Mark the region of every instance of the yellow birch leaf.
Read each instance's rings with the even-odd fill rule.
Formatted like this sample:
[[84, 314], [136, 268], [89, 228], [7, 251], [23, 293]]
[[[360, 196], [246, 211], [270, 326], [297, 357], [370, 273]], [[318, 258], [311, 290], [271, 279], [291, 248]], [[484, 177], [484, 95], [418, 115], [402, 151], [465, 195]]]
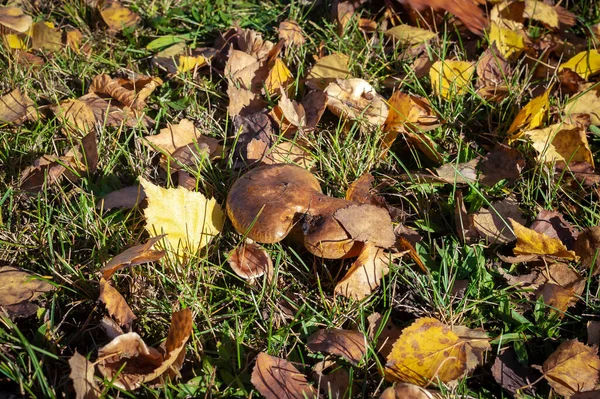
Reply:
[[473, 62], [446, 60], [436, 62], [431, 66], [430, 73], [430, 78], [432, 87], [435, 93], [445, 99], [450, 99], [455, 95], [465, 94], [469, 91], [470, 81], [475, 71], [475, 65]]
[[542, 369], [544, 376], [550, 385], [558, 394], [568, 398], [576, 393], [590, 391], [595, 388], [599, 377], [598, 371], [600, 368], [600, 359], [597, 354], [598, 348], [588, 346], [574, 339], [563, 343], [549, 356], [543, 364]]
[[425, 386], [438, 381], [448, 383], [462, 377], [482, 362], [484, 353], [491, 348], [487, 334], [481, 329], [474, 330], [459, 326], [452, 326], [446, 325], [433, 318], [419, 318], [410, 326], [404, 329], [400, 337], [395, 343], [387, 359], [385, 374], [387, 379], [391, 381], [400, 381]]
[[315, 89], [323, 90], [332, 82], [336, 81], [336, 79], [345, 79], [351, 76], [349, 69], [349, 56], [339, 53], [335, 53], [319, 59], [315, 65], [311, 69], [306, 80], [308, 86]]
[[546, 26], [552, 29], [559, 29], [559, 18], [558, 14], [556, 10], [552, 5], [546, 4], [541, 1], [535, 0], [525, 0], [525, 5], [524, 16], [528, 18], [536, 20], [542, 23]]
[[500, 27], [495, 23], [492, 22], [489, 37], [490, 43], [495, 43], [496, 47], [505, 60], [513, 60], [521, 55], [521, 54], [525, 48], [525, 42], [523, 36], [516, 31], [515, 31]]
[[416, 27], [404, 24], [401, 24], [385, 31], [385, 35], [393, 38], [394, 42], [404, 47], [423, 43], [437, 36], [437, 34], [429, 30]]
[[564, 69], [570, 69], [579, 75], [584, 79], [586, 79], [600, 72], [600, 52], [597, 50], [591, 50], [589, 51], [584, 51], [579, 53], [558, 67], [558, 73]]
[[521, 137], [522, 133], [515, 134], [521, 129], [526, 130], [534, 129], [542, 125], [546, 116], [549, 106], [549, 89], [543, 94], [534, 98], [526, 105], [522, 108], [513, 121], [508, 131], [509, 136], [509, 143]]
[[140, 19], [139, 15], [128, 8], [122, 5], [117, 1], [109, 1], [105, 6], [100, 8], [99, 12], [103, 20], [110, 29], [116, 31], [120, 31], [127, 27], [130, 27], [136, 25]]
[[534, 230], [527, 228], [509, 217], [515, 236], [517, 237], [517, 243], [513, 251], [515, 255], [534, 255], [558, 257], [573, 260], [577, 260], [578, 258], [574, 251], [568, 250], [562, 242], [557, 238], [553, 238], [541, 233], [539, 233]]
[[207, 61], [205, 57], [201, 55], [195, 56], [179, 55], [179, 61], [177, 64], [177, 72], [182, 73], [199, 68], [206, 65]]
[[265, 82], [265, 86], [267, 91], [270, 95], [276, 94], [278, 89], [286, 90], [288, 86], [292, 83], [293, 79], [293, 75], [281, 59], [277, 58], [274, 63]]
[[27, 48], [27, 43], [26, 45], [24, 38], [27, 36], [23, 35], [12, 34], [8, 34], [4, 36], [5, 45], [6, 44], [8, 48], [22, 50], [26, 50]]
[[594, 162], [593, 155], [590, 149], [585, 131], [578, 126], [560, 123], [541, 129], [535, 129], [523, 132], [523, 137], [528, 137], [531, 141], [533, 146], [539, 154], [538, 159], [540, 162], [547, 163], [564, 162], [569, 165], [572, 162], [586, 162], [593, 166]]
[[166, 189], [155, 185], [145, 179], [139, 178], [147, 197], [149, 206], [143, 211], [146, 218], [146, 230], [153, 236], [167, 233], [166, 240], [175, 254], [181, 256], [194, 253], [208, 244], [222, 230], [224, 221], [224, 213], [214, 198], [209, 200], [201, 193], [193, 192], [181, 187]]

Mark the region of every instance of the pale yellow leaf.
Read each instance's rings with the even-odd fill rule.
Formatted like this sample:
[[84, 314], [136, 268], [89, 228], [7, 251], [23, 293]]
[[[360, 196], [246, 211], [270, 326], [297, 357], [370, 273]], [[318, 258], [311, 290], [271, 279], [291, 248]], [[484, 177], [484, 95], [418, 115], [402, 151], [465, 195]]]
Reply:
[[561, 123], [546, 127], [542, 129], [536, 129], [523, 132], [523, 136], [531, 140], [533, 148], [539, 153], [538, 160], [544, 163], [549, 163], [564, 162], [567, 164], [574, 162], [586, 162], [593, 166], [594, 162], [593, 154], [590, 149], [585, 131], [578, 126]]
[[435, 93], [445, 99], [451, 99], [453, 96], [468, 93], [470, 85], [470, 81], [475, 71], [475, 64], [472, 62], [448, 60], [437, 61], [432, 65], [429, 73], [432, 87]]
[[496, 47], [505, 60], [513, 60], [520, 56], [525, 48], [525, 44], [524, 37], [519, 32], [500, 27], [495, 23], [492, 22], [489, 37], [490, 43], [495, 43]]
[[579, 75], [584, 79], [586, 79], [600, 72], [600, 52], [597, 50], [590, 50], [588, 51], [584, 51], [579, 53], [564, 63], [559, 66], [558, 71], [559, 72], [566, 68], [570, 69]]
[[519, 112], [513, 121], [508, 131], [509, 136], [509, 143], [517, 139], [522, 136], [522, 133], [517, 133], [520, 129], [525, 130], [534, 129], [542, 125], [546, 117], [549, 106], [549, 89], [543, 94], [534, 98], [524, 107]]
[[403, 24], [401, 24], [385, 31], [385, 35], [393, 38], [394, 42], [404, 47], [423, 43], [437, 36], [437, 34], [429, 30], [420, 28], [414, 26]]

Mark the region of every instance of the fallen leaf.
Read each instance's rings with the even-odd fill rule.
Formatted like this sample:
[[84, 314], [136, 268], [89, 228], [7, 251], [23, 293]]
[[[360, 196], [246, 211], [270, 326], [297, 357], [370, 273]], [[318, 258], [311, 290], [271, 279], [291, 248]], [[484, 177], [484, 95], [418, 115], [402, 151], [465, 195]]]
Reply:
[[[238, 115], [233, 118], [233, 128], [236, 135], [236, 146], [234, 150], [234, 157], [237, 162], [250, 162], [250, 156], [254, 156], [257, 159], [264, 155], [267, 149], [272, 147], [277, 137], [276, 132], [277, 128], [275, 120], [268, 114], [262, 112], [258, 112], [246, 116]], [[263, 145], [257, 149], [249, 145], [255, 140], [262, 142]], [[253, 143], [256, 145], [261, 143]]]
[[455, 96], [465, 94], [469, 92], [470, 82], [475, 70], [475, 64], [472, 62], [448, 60], [441, 60], [434, 63], [431, 67], [429, 74], [432, 87], [435, 94], [440, 96], [445, 99], [450, 100]]
[[133, 208], [139, 205], [146, 197], [145, 191], [143, 189], [139, 184], [134, 186], [128, 186], [110, 193], [98, 201], [95, 208], [104, 211], [108, 211], [115, 208]]
[[330, 83], [334, 82], [338, 79], [345, 79], [352, 75], [349, 70], [349, 57], [339, 53], [335, 53], [319, 59], [315, 65], [311, 69], [306, 79], [306, 84], [311, 88], [320, 90], [324, 90]]
[[499, 201], [492, 203], [488, 209], [483, 209], [473, 215], [474, 226], [478, 233], [487, 240], [490, 244], [505, 243], [513, 241], [517, 238], [513, 232], [510, 225], [509, 220], [515, 220], [521, 223], [525, 223], [525, 219], [519, 207], [519, 204], [516, 198], [511, 196]]
[[490, 43], [494, 43], [497, 49], [504, 59], [510, 62], [513, 61], [521, 55], [526, 48], [524, 37], [517, 31], [516, 31], [500, 27], [492, 21], [489, 36]]
[[600, 359], [597, 354], [597, 348], [589, 347], [575, 339], [562, 343], [546, 360], [543, 364], [542, 369], [544, 376], [552, 388], [560, 395], [569, 397], [575, 393], [593, 390], [596, 386], [599, 376], [598, 371], [600, 368]]
[[60, 104], [53, 108], [53, 110], [58, 120], [64, 125], [65, 131], [68, 135], [72, 132], [87, 134], [95, 126], [96, 118], [92, 109], [86, 102], [76, 99], [72, 99], [61, 102]]
[[562, 318], [568, 308], [575, 305], [578, 299], [577, 296], [581, 295], [585, 288], [585, 280], [567, 264], [561, 262], [557, 262], [542, 270], [534, 282], [533, 286], [541, 287], [536, 291], [537, 298], [542, 297], [546, 305], [555, 308], [559, 313]]
[[218, 143], [218, 140], [210, 137], [204, 136], [194, 124], [194, 123], [186, 119], [182, 119], [178, 124], [169, 124], [167, 128], [161, 129], [159, 134], [151, 136], [145, 136], [143, 142], [153, 149], [157, 148], [169, 155], [174, 155], [175, 152], [183, 147], [194, 148], [198, 148], [206, 152], [210, 156], [215, 156], [221, 147]]
[[577, 126], [562, 123], [558, 123], [542, 129], [529, 130], [522, 132], [523, 137], [527, 138], [532, 142], [532, 146], [538, 153], [538, 161], [546, 163], [551, 163], [562, 162], [569, 164], [572, 162], [586, 162], [594, 167], [594, 162], [592, 153], [588, 143], [587, 136], [584, 130]]
[[273, 62], [273, 66], [270, 68], [268, 76], [264, 82], [265, 88], [267, 93], [272, 96], [276, 95], [280, 91], [286, 91], [294, 81], [293, 75], [282, 60], [278, 58]]
[[157, 186], [140, 177], [140, 182], [147, 196], [148, 206], [144, 211], [146, 222], [146, 230], [153, 236], [167, 233], [166, 240], [170, 246], [169, 250], [173, 251], [176, 255], [181, 256], [187, 253], [192, 254], [205, 246], [222, 230], [224, 221], [224, 213], [214, 198], [210, 200], [200, 193], [190, 191], [182, 187], [167, 189]]
[[389, 264], [394, 255], [387, 254], [381, 249], [370, 243], [365, 243], [358, 257], [354, 262], [342, 280], [339, 281], [335, 287], [335, 293], [346, 297], [361, 300], [371, 294], [380, 284], [381, 279], [389, 272]]
[[382, 325], [383, 322], [382, 315], [378, 313], [372, 313], [367, 319], [369, 323], [369, 337], [371, 340], [376, 339], [376, 346], [375, 348], [378, 353], [385, 358], [387, 358], [392, 349], [393, 345], [398, 339], [403, 331], [388, 319], [386, 323]]
[[542, 124], [546, 118], [549, 105], [549, 89], [543, 94], [534, 98], [526, 105], [521, 109], [513, 121], [507, 132], [509, 135], [509, 142], [517, 139], [523, 134], [514, 134], [519, 132], [519, 130], [529, 130], [534, 129], [542, 125]]
[[477, 366], [482, 363], [484, 353], [491, 348], [487, 334], [481, 329], [474, 330], [459, 326], [448, 326], [433, 318], [419, 318], [410, 326], [404, 329], [401, 336], [396, 342], [387, 360], [385, 375], [387, 380], [407, 382], [422, 386], [438, 382], [447, 383], [461, 378]]
[[560, 212], [556, 211], [541, 210], [536, 219], [529, 228], [552, 238], [557, 238], [569, 249], [574, 249], [575, 241], [579, 233], [570, 223], [565, 220], [563, 215]]
[[18, 268], [10, 266], [5, 266], [0, 268], [0, 286], [2, 286], [2, 290], [0, 290], [0, 308], [6, 311], [11, 320], [20, 317], [28, 317], [32, 315], [37, 311], [38, 307], [34, 302], [43, 294], [54, 290], [54, 286], [46, 280], [39, 278]]
[[138, 115], [129, 108], [124, 106], [117, 101], [113, 100], [106, 100], [100, 97], [95, 93], [89, 93], [77, 99], [86, 103], [90, 108], [94, 114], [96, 123], [105, 126], [120, 127], [125, 126], [129, 127], [150, 126], [154, 123], [150, 118], [145, 115]]
[[66, 45], [67, 47], [72, 49], [78, 54], [80, 53], [81, 43], [83, 39], [83, 35], [80, 30], [76, 29], [71, 29], [66, 31]]
[[314, 352], [322, 352], [337, 356], [341, 356], [354, 365], [358, 365], [365, 355], [367, 350], [366, 342], [366, 338], [364, 334], [358, 331], [338, 329], [320, 329], [309, 337], [307, 343], [308, 349]]
[[461, 242], [470, 243], [479, 238], [480, 236], [479, 232], [476, 230], [474, 222], [474, 215], [469, 215], [465, 205], [462, 190], [457, 190], [455, 197], [455, 210], [454, 214], [455, 220], [455, 227]]
[[119, 32], [126, 28], [134, 26], [138, 24], [140, 20], [140, 16], [115, 0], [109, 0], [104, 2], [103, 6], [99, 6], [99, 12], [103, 21], [105, 22], [109, 29]]
[[584, 229], [578, 236], [574, 245], [574, 251], [581, 259], [581, 264], [590, 270], [593, 276], [600, 274], [600, 226], [594, 226]]
[[433, 399], [437, 397], [432, 395], [432, 393], [425, 389], [418, 386], [411, 384], [403, 383], [399, 383], [391, 387], [387, 388], [378, 399]]
[[569, 118], [573, 118], [578, 114], [589, 114], [590, 119], [590, 123], [596, 126], [600, 126], [600, 89], [597, 87], [590, 87], [584, 86], [582, 92], [567, 103], [565, 107], [565, 116]]
[[512, 395], [516, 395], [518, 390], [529, 395], [535, 396], [535, 387], [530, 386], [524, 389], [522, 387], [527, 386], [535, 381], [539, 375], [533, 368], [525, 367], [518, 361], [514, 349], [509, 348], [504, 350], [497, 356], [491, 369], [492, 374], [496, 382]]
[[313, 378], [325, 397], [333, 399], [342, 399], [347, 397], [348, 389], [350, 385], [350, 377], [347, 371], [335, 362], [327, 360], [323, 360], [315, 365], [313, 368]]
[[448, 163], [436, 169], [437, 177], [440, 181], [451, 184], [464, 184], [475, 183], [477, 180], [477, 170], [476, 168], [479, 162], [479, 158], [474, 158], [473, 160], [457, 164], [455, 163]]
[[274, 164], [289, 163], [297, 165], [307, 170], [311, 170], [315, 162], [311, 154], [306, 151], [302, 146], [290, 141], [282, 141], [269, 148], [265, 142], [256, 139], [252, 139], [246, 148], [247, 154], [247, 158], [249, 162], [259, 161], [263, 164], [269, 165]]
[[325, 90], [327, 97], [327, 108], [332, 112], [340, 117], [355, 120], [363, 120], [374, 126], [381, 126], [387, 119], [389, 108], [385, 101], [366, 80], [355, 78], [351, 78], [330, 83]]
[[101, 391], [98, 387], [94, 379], [94, 373], [95, 369], [94, 364], [76, 351], [75, 352], [68, 362], [71, 370], [69, 377], [72, 379], [75, 392], [75, 399], [95, 399], [100, 397]]
[[271, 115], [279, 122], [281, 130], [286, 137], [290, 137], [294, 133], [299, 130], [304, 133], [312, 132], [316, 127], [326, 108], [327, 98], [327, 94], [321, 91], [313, 90], [307, 94], [301, 103], [291, 100], [284, 91], [282, 93], [277, 106], [273, 108]]
[[317, 398], [318, 394], [311, 385], [307, 382], [306, 377], [297, 370], [289, 361], [268, 355], [267, 353], [261, 352], [256, 359], [256, 364], [252, 373], [251, 381], [255, 388], [267, 399], [306, 399]]
[[418, 11], [422, 11], [427, 7], [431, 7], [435, 9], [441, 9], [449, 12], [457, 16], [464, 25], [472, 32], [481, 36], [488, 23], [482, 10], [477, 6], [478, 2], [470, 0], [402, 0], [402, 3], [408, 4]]
[[384, 34], [393, 39], [395, 43], [401, 47], [406, 47], [423, 43], [437, 37], [436, 33], [430, 30], [424, 29], [409, 25], [404, 24], [400, 24], [390, 29], [386, 30]]
[[250, 91], [256, 94], [260, 94], [262, 90], [264, 80], [262, 74], [263, 73], [267, 76], [268, 72], [265, 68], [265, 64], [255, 57], [242, 51], [231, 49], [228, 60], [224, 70], [224, 75], [227, 79], [228, 83], [228, 87], [236, 86]]
[[115, 272], [124, 268], [155, 261], [160, 259], [165, 255], [164, 251], [155, 251], [151, 250], [152, 246], [165, 236], [156, 236], [158, 237], [153, 237], [147, 240], [146, 243], [135, 246], [128, 249], [111, 259], [100, 271], [102, 273], [102, 277], [107, 280], [110, 279]]
[[62, 31], [53, 27], [53, 25], [46, 22], [37, 22], [32, 26], [31, 41], [31, 48], [33, 49], [42, 50], [50, 52], [55, 52], [60, 50], [63, 48], [62, 39]]
[[145, 101], [154, 90], [163, 83], [161, 79], [148, 76], [139, 75], [132, 79], [114, 79], [104, 73], [93, 78], [89, 93], [104, 94], [108, 95], [121, 103], [125, 106], [137, 111], [139, 111], [145, 107]]
[[14, 89], [13, 91], [0, 97], [0, 123], [16, 123], [18, 124], [27, 119], [31, 116], [34, 110], [34, 102], [24, 93], [18, 89]]
[[123, 297], [116, 288], [113, 287], [110, 282], [103, 278], [100, 278], [100, 293], [99, 300], [103, 302], [108, 312], [120, 325], [130, 329], [132, 322], [137, 318]]
[[[381, 248], [388, 248], [393, 246], [396, 241], [389, 212], [383, 208], [369, 204], [361, 204], [359, 205], [352, 205], [335, 211], [333, 215], [334, 219], [343, 227], [354, 241], [369, 243]], [[372, 220], [378, 220], [375, 230]]]
[[305, 43], [305, 39], [301, 28], [296, 22], [292, 21], [284, 21], [280, 23], [278, 30], [279, 38], [284, 41], [286, 46], [300, 46]]
[[558, 29], [560, 25], [558, 13], [554, 7], [541, 1], [533, 0], [525, 0], [524, 17], [536, 20], [542, 23], [547, 27], [551, 29]]
[[31, 16], [25, 15], [21, 9], [17, 7], [11, 6], [0, 6], [0, 25], [11, 30], [15, 32], [21, 33], [25, 33], [29, 31], [32, 25], [32, 20]]
[[263, 39], [262, 34], [252, 29], [243, 29], [238, 27], [236, 33], [237, 45], [240, 50], [250, 55], [259, 60], [264, 61], [267, 57], [274, 57], [273, 50], [275, 50], [275, 46], [273, 42]]
[[246, 243], [232, 250], [229, 254], [227, 261], [234, 272], [239, 276], [245, 279], [250, 279], [257, 278], [266, 273], [269, 275], [273, 273], [273, 264], [271, 258], [264, 248], [254, 243]]
[[511, 183], [515, 181], [520, 176], [521, 172], [525, 169], [526, 163], [525, 159], [519, 151], [503, 144], [499, 144], [480, 160], [476, 168], [480, 171], [479, 178], [480, 183], [491, 187], [504, 179]]
[[593, 346], [598, 347], [599, 344], [600, 346], [600, 321], [592, 320], [591, 320], [587, 322], [587, 345], [589, 346]]
[[[425, 132], [436, 128], [440, 126], [440, 121], [438, 116], [432, 108], [428, 100], [420, 97], [406, 94], [400, 91], [395, 91], [388, 101], [389, 111], [384, 127], [384, 131], [403, 132], [411, 131], [415, 133]], [[385, 141], [387, 145], [391, 145], [392, 139], [385, 137]]]
[[237, 116], [247, 116], [261, 111], [265, 108], [266, 104], [262, 99], [260, 95], [244, 88], [231, 85], [228, 85], [227, 94], [229, 98], [229, 102], [227, 110], [230, 117], [233, 119]]
[[583, 79], [587, 79], [599, 73], [600, 71], [600, 52], [597, 50], [591, 50], [587, 51], [582, 51], [558, 67], [558, 73], [564, 69], [569, 69], [580, 75]]
[[512, 219], [510, 219], [513, 231], [517, 238], [517, 243], [513, 251], [515, 255], [530, 255], [549, 256], [573, 260], [577, 260], [578, 258], [575, 253], [575, 252], [568, 250], [560, 240], [556, 238], [552, 238], [525, 227], [521, 224]]

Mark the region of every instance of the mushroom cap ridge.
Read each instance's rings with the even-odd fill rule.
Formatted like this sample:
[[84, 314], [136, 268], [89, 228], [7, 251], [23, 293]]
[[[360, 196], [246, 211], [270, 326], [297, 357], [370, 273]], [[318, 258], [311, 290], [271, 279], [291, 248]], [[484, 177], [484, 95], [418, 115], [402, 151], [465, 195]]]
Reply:
[[228, 194], [226, 205], [228, 215], [235, 229], [241, 234], [247, 234], [248, 238], [261, 243], [276, 243], [285, 238], [293, 226], [295, 216], [306, 212], [314, 196], [322, 193], [318, 180], [312, 173], [298, 166], [287, 164], [275, 164], [257, 167], [243, 175], [234, 183]]

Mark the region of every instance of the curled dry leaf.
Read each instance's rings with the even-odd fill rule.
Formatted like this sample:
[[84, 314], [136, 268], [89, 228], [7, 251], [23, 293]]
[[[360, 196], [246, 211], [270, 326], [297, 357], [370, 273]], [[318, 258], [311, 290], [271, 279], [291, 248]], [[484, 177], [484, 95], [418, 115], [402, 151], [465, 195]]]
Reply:
[[130, 329], [133, 321], [137, 318], [123, 297], [116, 288], [113, 287], [111, 283], [104, 278], [100, 278], [100, 293], [99, 300], [103, 302], [108, 312], [120, 325]]
[[30, 274], [23, 270], [12, 266], [5, 266], [0, 269], [0, 286], [2, 286], [2, 290], [0, 290], [0, 310], [6, 311], [9, 317], [13, 320], [18, 317], [28, 317], [32, 315], [37, 311], [38, 307], [34, 302], [43, 294], [54, 290], [54, 286], [47, 281]]
[[115, 208], [133, 208], [139, 205], [147, 197], [141, 185], [137, 185], [133, 186], [128, 186], [110, 193], [96, 203], [96, 209], [104, 211], [108, 211]]
[[509, 138], [509, 142], [518, 138], [522, 135], [519, 131], [522, 130], [529, 130], [534, 129], [542, 125], [546, 118], [549, 107], [549, 89], [543, 94], [534, 98], [519, 111], [508, 130]]
[[20, 33], [24, 33], [29, 31], [32, 25], [32, 20], [31, 16], [25, 15], [21, 9], [17, 7], [11, 6], [0, 6], [0, 33], [7, 30], [16, 32]]
[[600, 51], [596, 50], [590, 50], [588, 51], [582, 51], [564, 63], [559, 66], [558, 70], [559, 72], [565, 69], [569, 69], [576, 73], [584, 79], [587, 79], [599, 73], [600, 71]]
[[352, 75], [349, 70], [349, 57], [343, 54], [335, 53], [319, 59], [315, 65], [311, 69], [306, 79], [307, 85], [311, 88], [320, 90], [324, 90], [330, 83], [334, 82], [338, 79], [345, 79]]
[[0, 123], [14, 123], [18, 124], [31, 117], [35, 109], [34, 103], [27, 95], [18, 89], [14, 89], [14, 90], [0, 97]]
[[512, 219], [522, 223], [526, 221], [522, 213], [519, 208], [519, 204], [516, 198], [511, 196], [499, 201], [492, 203], [488, 209], [483, 209], [473, 215], [473, 220], [474, 226], [478, 233], [490, 243], [507, 243], [515, 240], [516, 237], [512, 230], [509, 220]]
[[408, 4], [412, 7], [420, 11], [425, 9], [427, 6], [437, 10], [441, 9], [451, 13], [458, 17], [463, 24], [472, 32], [481, 36], [488, 23], [482, 9], [476, 4], [481, 4], [481, 1], [473, 0], [401, 0], [401, 2]]
[[457, 164], [455, 163], [448, 163], [436, 169], [437, 177], [440, 181], [451, 184], [467, 184], [477, 182], [477, 170], [476, 168], [479, 162], [479, 158], [474, 158], [473, 160]]
[[527, 228], [518, 222], [512, 219], [510, 219], [513, 231], [517, 238], [517, 243], [513, 251], [515, 255], [530, 255], [549, 256], [571, 260], [577, 260], [578, 258], [574, 252], [567, 249], [559, 239], [550, 237], [546, 235]]
[[563, 162], [569, 164], [572, 162], [586, 162], [594, 166], [593, 156], [587, 138], [586, 132], [578, 126], [562, 123], [558, 123], [542, 129], [529, 130], [522, 133], [523, 136], [531, 140], [533, 148], [538, 152], [538, 161], [545, 163], [550, 163]]
[[254, 57], [259, 60], [263, 61], [268, 57], [272, 57], [278, 55], [273, 53], [278, 51], [273, 42], [263, 39], [262, 34], [251, 29], [242, 29], [238, 27], [236, 33], [236, 43], [239, 49], [240, 50]]
[[289, 47], [292, 46], [299, 46], [303, 45], [306, 41], [301, 28], [296, 22], [292, 21], [284, 21], [280, 23], [278, 30], [279, 38], [284, 41], [284, 44]]
[[87, 104], [94, 114], [96, 123], [106, 126], [120, 127], [124, 125], [128, 127], [135, 127], [139, 125], [148, 126], [152, 125], [153, 121], [145, 115], [138, 116], [130, 109], [124, 106], [117, 101], [106, 100], [100, 97], [95, 93], [89, 93], [77, 99]]
[[107, 95], [118, 101], [125, 106], [131, 108], [132, 110], [139, 111], [145, 107], [145, 101], [154, 90], [162, 84], [162, 79], [153, 77], [140, 75], [132, 79], [112, 78], [109, 75], [103, 74], [95, 77], [89, 89], [90, 93], [103, 94]]
[[552, 264], [545, 269], [541, 270], [538, 276], [532, 285], [539, 287], [536, 292], [537, 298], [542, 297], [546, 305], [551, 307], [558, 311], [561, 317], [563, 317], [568, 308], [575, 305], [578, 299], [577, 296], [581, 295], [585, 288], [585, 279], [583, 278], [567, 264], [559, 262]]
[[254, 243], [248, 242], [232, 250], [229, 254], [227, 261], [235, 273], [239, 276], [245, 279], [250, 279], [257, 278], [266, 273], [269, 275], [273, 273], [273, 264], [271, 258], [265, 249]]
[[464, 376], [482, 362], [484, 353], [491, 348], [487, 334], [481, 329], [474, 330], [461, 326], [448, 326], [433, 318], [419, 318], [412, 325], [404, 329], [401, 336], [394, 345], [392, 351], [387, 359], [386, 370], [386, 380], [407, 382], [422, 386], [428, 385], [437, 381], [448, 383]]
[[546, 360], [543, 364], [542, 369], [544, 376], [552, 388], [559, 394], [568, 397], [578, 392], [584, 392], [593, 390], [595, 388], [599, 378], [598, 370], [600, 370], [600, 359], [597, 354], [597, 348], [590, 347], [574, 339], [562, 343]]
[[334, 361], [324, 360], [315, 365], [313, 368], [313, 377], [318, 386], [325, 397], [333, 399], [342, 399], [347, 397], [348, 389], [350, 385], [350, 377], [348, 372]]
[[365, 243], [358, 257], [353, 263], [343, 279], [338, 282], [335, 288], [335, 293], [351, 299], [361, 300], [370, 295], [380, 284], [381, 279], [389, 272], [389, 263], [396, 257], [401, 256], [397, 254], [392, 255], [384, 252], [383, 250], [370, 243]]
[[468, 93], [471, 79], [475, 71], [475, 64], [472, 62], [449, 60], [441, 60], [434, 63], [431, 67], [429, 74], [432, 87], [435, 94], [439, 95], [443, 98], [449, 100], [454, 96]]
[[307, 94], [301, 103], [289, 99], [286, 93], [282, 92], [277, 106], [272, 109], [271, 116], [279, 122], [281, 130], [287, 138], [294, 133], [299, 130], [304, 133], [314, 131], [326, 108], [327, 98], [327, 94], [321, 91], [313, 90]]
[[100, 397], [101, 391], [98, 387], [94, 379], [94, 372], [95, 368], [93, 363], [76, 351], [72, 357], [68, 361], [71, 370], [69, 376], [73, 382], [75, 393], [75, 399], [95, 399]]
[[575, 253], [581, 258], [581, 264], [590, 270], [593, 275], [598, 275], [600, 272], [600, 226], [595, 226], [584, 229], [575, 240], [574, 248]]
[[364, 334], [358, 331], [338, 329], [322, 329], [309, 336], [307, 343], [307, 347], [314, 352], [324, 352], [333, 355], [342, 357], [354, 365], [358, 365], [366, 353], [367, 348], [366, 343], [366, 338]]
[[98, 368], [102, 375], [113, 382], [118, 387], [128, 390], [133, 390], [145, 383], [161, 385], [165, 382], [165, 377], [173, 375], [169, 371], [181, 367], [180, 356], [184, 351], [186, 342], [191, 334], [193, 326], [192, 314], [189, 308], [173, 313], [171, 324], [165, 344], [158, 350], [147, 346], [137, 333], [128, 333], [119, 336], [98, 351]]
[[382, 125], [387, 119], [389, 108], [385, 101], [375, 90], [369, 83], [362, 79], [356, 78], [351, 78], [330, 83], [325, 90], [327, 97], [327, 108], [335, 114], [343, 118], [358, 120], [365, 120], [370, 124], [376, 126]]
[[165, 255], [164, 251], [155, 251], [151, 250], [152, 246], [165, 236], [161, 235], [162, 236], [153, 237], [147, 240], [146, 243], [132, 247], [126, 250], [113, 258], [100, 270], [104, 279], [110, 279], [115, 272], [124, 268], [155, 261], [160, 259]]
[[305, 376], [299, 372], [293, 364], [286, 360], [280, 358], [274, 357], [262, 352], [256, 357], [256, 364], [252, 373], [251, 381], [255, 388], [267, 399], [311, 399], [319, 397], [317, 393], [312, 386], [307, 381]]
[[98, 8], [101, 17], [110, 30], [117, 31], [121, 31], [125, 28], [131, 27], [137, 25], [140, 20], [140, 16], [139, 15], [115, 0], [109, 0], [104, 2], [100, 2]]
[[157, 186], [140, 177], [140, 182], [147, 196], [148, 206], [143, 212], [146, 219], [146, 229], [152, 236], [166, 234], [166, 240], [170, 246], [170, 250], [180, 257], [186, 254], [193, 254], [208, 244], [222, 230], [224, 221], [224, 213], [214, 198], [209, 200], [201, 193], [190, 191], [182, 187], [167, 189]]

